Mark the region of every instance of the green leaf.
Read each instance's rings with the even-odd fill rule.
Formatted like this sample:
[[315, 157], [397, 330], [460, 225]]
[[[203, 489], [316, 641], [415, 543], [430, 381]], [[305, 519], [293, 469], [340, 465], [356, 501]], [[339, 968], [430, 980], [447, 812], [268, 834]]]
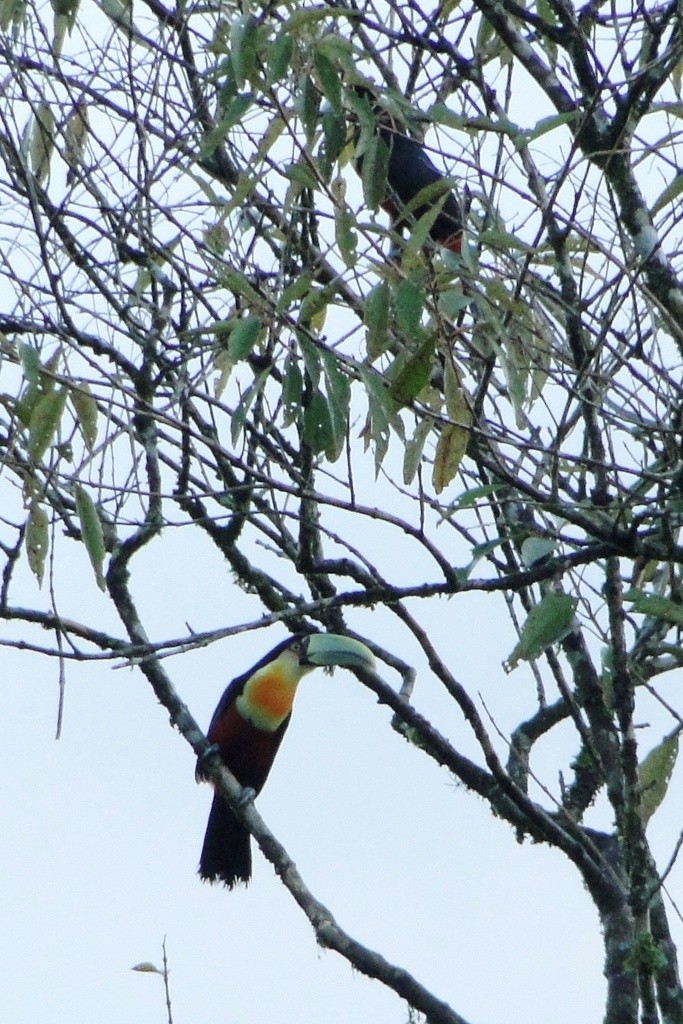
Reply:
[[392, 398], [401, 406], [410, 405], [429, 382], [432, 368], [432, 357], [434, 349], [434, 341], [430, 334], [426, 336], [417, 350], [406, 359], [400, 356], [395, 365], [399, 367], [391, 381], [389, 390]]
[[303, 377], [296, 358], [288, 357], [285, 364], [282, 398], [284, 413], [284, 425], [288, 426], [297, 421], [301, 409], [303, 392]]
[[638, 775], [640, 802], [640, 813], [642, 822], [645, 826], [665, 798], [678, 755], [679, 745], [679, 728], [666, 737], [650, 752], [639, 766]]
[[51, 443], [59, 425], [64, 409], [67, 396], [67, 391], [64, 387], [56, 391], [47, 393], [38, 401], [31, 415], [28, 428], [29, 436], [27, 450], [32, 461], [37, 464], [41, 461]]
[[258, 305], [262, 302], [262, 297], [246, 275], [239, 271], [231, 268], [222, 278], [221, 283], [224, 287], [232, 292], [235, 297], [239, 297], [246, 300], [249, 305]]
[[324, 140], [324, 164], [327, 170], [327, 176], [331, 174], [332, 166], [346, 145], [347, 139], [347, 126], [344, 117], [337, 114], [332, 110], [326, 110], [322, 118], [322, 125]]
[[577, 122], [580, 116], [579, 112], [571, 111], [545, 117], [538, 121], [536, 125], [528, 131], [524, 131], [524, 138], [519, 140], [518, 149], [526, 145], [559, 127]]
[[388, 343], [388, 328], [390, 297], [389, 285], [386, 281], [382, 281], [371, 290], [366, 299], [364, 307], [364, 322], [367, 329], [366, 340], [367, 357], [372, 361], [377, 358], [386, 350]]
[[294, 43], [290, 34], [285, 31], [268, 47], [267, 75], [267, 84], [272, 85], [278, 83], [288, 74], [291, 66], [294, 48]]
[[412, 279], [401, 279], [394, 291], [393, 300], [397, 321], [402, 331], [410, 338], [418, 338], [420, 331], [420, 323], [425, 300], [424, 291]]
[[472, 302], [472, 298], [464, 294], [461, 287], [450, 287], [439, 294], [438, 301], [438, 308], [446, 316], [452, 319], [458, 316], [458, 314], [469, 307]]
[[231, 441], [234, 446], [239, 438], [243, 430], [246, 419], [252, 404], [264, 385], [265, 381], [269, 375], [269, 371], [267, 369], [258, 375], [253, 384], [246, 389], [233, 414], [231, 420]]
[[450, 508], [453, 511], [464, 508], [476, 507], [480, 503], [481, 499], [487, 498], [496, 493], [497, 486], [493, 484], [485, 484], [465, 491], [453, 502]]
[[323, 53], [317, 50], [314, 57], [314, 64], [324, 95], [335, 113], [341, 114], [342, 110], [341, 84], [337, 70], [333, 62]]
[[302, 188], [317, 189], [319, 185], [319, 179], [315, 172], [311, 167], [306, 159], [302, 158], [301, 161], [294, 163], [283, 169], [283, 174], [291, 181]]
[[249, 93], [240, 93], [231, 100], [219, 122], [202, 138], [200, 146], [200, 159], [207, 159], [225, 140], [230, 129], [236, 124], [240, 123], [253, 101], [253, 96]]
[[334, 18], [345, 19], [350, 19], [362, 16], [360, 12], [355, 12], [347, 8], [341, 8], [337, 10], [326, 3], [310, 7], [297, 7], [288, 22], [288, 26], [293, 33], [298, 33], [303, 30], [307, 30], [321, 20], [327, 21]]
[[325, 377], [332, 422], [333, 440], [331, 444], [326, 447], [326, 455], [331, 462], [335, 462], [342, 453], [347, 434], [348, 413], [351, 397], [351, 390], [348, 378], [341, 368], [337, 359], [331, 351], [321, 350], [321, 356]]
[[6, 32], [12, 24], [13, 35], [24, 21], [25, 16], [28, 5], [27, 0], [3, 0], [0, 3], [0, 30]]
[[320, 93], [309, 76], [304, 76], [295, 99], [295, 108], [301, 117], [308, 144], [312, 142], [315, 136], [317, 125], [320, 100]]
[[43, 580], [45, 562], [49, 549], [49, 519], [42, 507], [34, 500], [31, 506], [26, 526], [24, 542], [26, 548], [29, 566], [40, 586]]
[[228, 349], [230, 359], [235, 363], [247, 359], [250, 355], [262, 331], [262, 326], [258, 317], [248, 316], [235, 321], [229, 336]]
[[313, 325], [313, 321], [325, 310], [333, 296], [333, 293], [329, 287], [323, 288], [319, 288], [311, 286], [301, 302], [299, 314], [299, 323], [306, 326]]
[[351, 268], [357, 264], [357, 237], [354, 227], [356, 222], [345, 203], [335, 208], [335, 233], [336, 241], [346, 266]]
[[316, 388], [309, 402], [304, 411], [303, 426], [303, 440], [311, 449], [314, 454], [318, 454], [334, 446], [334, 431], [332, 418], [328, 401], [320, 390]]
[[284, 311], [288, 309], [305, 295], [307, 294], [311, 287], [311, 276], [306, 272], [295, 279], [288, 285], [284, 288], [277, 302], [277, 307], [278, 311]]
[[247, 79], [251, 79], [255, 69], [258, 46], [258, 26], [255, 18], [248, 14], [240, 14], [233, 20], [230, 31], [231, 59], [233, 69], [238, 87], [242, 87]]
[[362, 184], [365, 203], [369, 209], [375, 210], [380, 206], [386, 195], [389, 158], [390, 154], [386, 143], [378, 136], [373, 136], [369, 142], [363, 158], [362, 167]]
[[444, 368], [444, 393], [446, 409], [448, 416], [458, 426], [466, 428], [471, 427], [471, 410], [458, 374], [451, 359], [447, 357]]
[[83, 382], [73, 386], [69, 389], [69, 398], [74, 409], [79, 427], [86, 445], [89, 451], [93, 451], [97, 437], [97, 431], [98, 409], [97, 404], [87, 383]]
[[298, 339], [299, 344], [304, 360], [306, 373], [313, 386], [317, 388], [320, 377], [321, 369], [321, 361], [320, 354], [317, 347], [312, 343], [306, 334], [300, 333]]
[[522, 628], [520, 639], [503, 667], [507, 673], [515, 668], [520, 659], [530, 661], [540, 656], [547, 647], [563, 638], [571, 629], [578, 600], [565, 594], [549, 593], [536, 605], [531, 610]]
[[637, 589], [631, 589], [624, 596], [626, 600], [632, 602], [634, 612], [640, 613], [645, 615], [678, 625], [683, 625], [683, 605], [664, 597], [645, 593]]
[[23, 342], [19, 342], [17, 347], [23, 374], [29, 384], [38, 384], [41, 378], [42, 365], [38, 351], [34, 346], [27, 344]]
[[367, 445], [371, 439], [374, 444], [375, 473], [378, 474], [387, 451], [391, 434], [391, 427], [401, 435], [402, 423], [395, 413], [395, 404], [384, 384], [383, 378], [364, 367], [360, 366], [359, 373], [366, 390], [369, 405], [368, 416], [368, 421], [362, 435]]
[[98, 587], [103, 591], [107, 590], [103, 572], [103, 567], [106, 551], [101, 521], [96, 508], [88, 493], [79, 485], [75, 485], [74, 490], [76, 509], [80, 524], [82, 537], [92, 566], [94, 571]]
[[533, 535], [528, 535], [522, 542], [520, 552], [522, 562], [524, 566], [528, 568], [552, 554], [557, 546], [557, 541], [551, 538]]
[[[442, 186], [439, 190], [442, 196], [440, 203], [429, 201], [429, 207], [411, 227], [410, 237], [404, 247], [402, 263], [405, 267], [415, 261], [429, 238], [431, 229], [441, 210], [450, 189], [444, 193]], [[419, 194], [420, 198], [425, 192], [434, 190], [432, 186], [427, 189], [422, 189]], [[410, 203], [411, 207], [414, 202], [423, 202], [417, 197]], [[406, 206], [406, 213], [410, 212]]]
[[653, 217], [662, 209], [674, 201], [683, 191], [683, 171], [678, 171], [673, 179], [660, 194], [652, 206], [651, 213]]

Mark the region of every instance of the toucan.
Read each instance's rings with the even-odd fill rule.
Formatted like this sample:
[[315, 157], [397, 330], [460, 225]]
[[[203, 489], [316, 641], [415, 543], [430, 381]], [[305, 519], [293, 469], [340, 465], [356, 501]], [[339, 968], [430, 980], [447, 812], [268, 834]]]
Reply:
[[[374, 119], [375, 132], [383, 140], [389, 151], [386, 194], [380, 205], [390, 214], [395, 227], [400, 228], [405, 209], [423, 190], [448, 180], [432, 161], [422, 143], [406, 133], [405, 128], [380, 105], [371, 90], [364, 86], [354, 86], [352, 92], [370, 102]], [[410, 207], [409, 216], [416, 220], [425, 214], [435, 202], [442, 202], [442, 206], [430, 229], [430, 235], [434, 242], [456, 253], [461, 251], [463, 231], [463, 216], [460, 203], [454, 191], [450, 190], [443, 201], [442, 194]], [[356, 160], [356, 169], [362, 175], [362, 153]], [[356, 145], [361, 138], [360, 125], [356, 132]]]
[[[349, 637], [328, 633], [295, 636], [281, 643], [249, 670], [232, 681], [225, 690], [214, 712], [207, 734], [223, 762], [244, 788], [258, 794], [264, 785], [291, 717], [294, 696], [301, 678], [318, 666], [344, 666], [372, 670], [375, 662], [371, 651], [362, 643]], [[200, 858], [199, 873], [203, 880], [222, 883], [231, 890], [238, 882], [248, 883], [251, 876], [250, 833], [237, 818], [225, 799], [216, 792], [212, 804]], [[201, 758], [198, 767], [198, 777], [202, 777]]]

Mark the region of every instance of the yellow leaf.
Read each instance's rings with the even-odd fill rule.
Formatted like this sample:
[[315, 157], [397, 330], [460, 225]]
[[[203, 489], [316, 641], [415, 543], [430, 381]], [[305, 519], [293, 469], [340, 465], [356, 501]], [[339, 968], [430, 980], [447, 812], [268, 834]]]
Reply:
[[25, 532], [25, 544], [29, 565], [40, 586], [43, 580], [45, 562], [49, 548], [49, 520], [45, 511], [35, 500], [31, 506]]
[[443, 426], [437, 443], [432, 476], [432, 483], [437, 494], [441, 493], [444, 489], [454, 478], [467, 448], [469, 429], [450, 423]]

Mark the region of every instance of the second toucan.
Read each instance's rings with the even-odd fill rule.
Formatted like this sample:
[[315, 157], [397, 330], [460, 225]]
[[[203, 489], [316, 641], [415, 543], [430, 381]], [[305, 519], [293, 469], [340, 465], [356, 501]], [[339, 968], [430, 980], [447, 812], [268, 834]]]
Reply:
[[[459, 200], [455, 192], [448, 188], [448, 179], [433, 163], [424, 145], [408, 134], [405, 125], [392, 116], [379, 102], [370, 89], [364, 86], [355, 86], [352, 91], [371, 105], [374, 132], [385, 144], [389, 152], [386, 183], [386, 193], [380, 205], [391, 215], [394, 228], [399, 230], [406, 225], [406, 207], [410, 218], [417, 220], [425, 214], [438, 202], [442, 205], [429, 230], [432, 241], [456, 253], [461, 252], [463, 232], [463, 216]], [[422, 192], [436, 190], [436, 194], [422, 202], [417, 199]], [[357, 171], [361, 174], [363, 169], [363, 153], [356, 158]], [[356, 146], [361, 138], [360, 126], [356, 133]], [[436, 187], [443, 183], [444, 190], [439, 196]]]

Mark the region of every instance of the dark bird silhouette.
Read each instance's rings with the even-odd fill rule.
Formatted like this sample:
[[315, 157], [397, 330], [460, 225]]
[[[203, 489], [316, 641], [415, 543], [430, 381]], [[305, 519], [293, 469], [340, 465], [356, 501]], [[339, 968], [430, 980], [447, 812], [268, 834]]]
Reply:
[[[433, 163], [422, 143], [408, 134], [404, 126], [377, 102], [376, 96], [366, 86], [356, 86], [353, 91], [371, 105], [375, 132], [382, 140], [389, 150], [386, 193], [380, 205], [389, 213], [396, 228], [401, 229], [408, 219], [418, 220], [438, 203], [442, 205], [429, 231], [434, 242], [456, 253], [461, 251], [463, 231], [463, 216], [460, 203], [454, 191], [440, 192], [436, 186], [443, 183], [446, 190], [448, 179]], [[362, 176], [363, 166], [363, 154], [356, 158], [356, 169]], [[362, 137], [360, 124], [355, 133], [356, 145]], [[420, 192], [430, 189], [423, 202], [419, 200]]]

